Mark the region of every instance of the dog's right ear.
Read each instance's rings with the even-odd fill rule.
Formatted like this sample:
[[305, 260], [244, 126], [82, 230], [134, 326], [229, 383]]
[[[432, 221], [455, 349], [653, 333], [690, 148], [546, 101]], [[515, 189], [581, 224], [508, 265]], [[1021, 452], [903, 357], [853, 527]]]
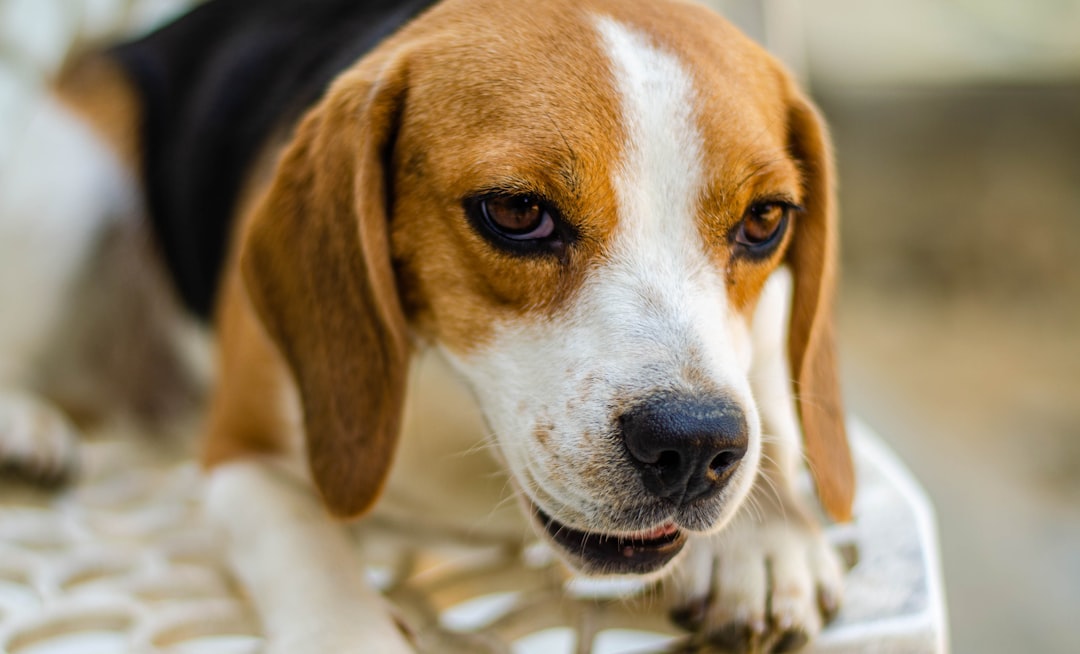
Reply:
[[409, 352], [404, 315], [396, 288], [390, 253], [387, 161], [407, 85], [404, 62], [370, 62], [339, 77], [320, 102], [302, 121], [279, 163], [272, 183], [250, 220], [241, 252], [241, 269], [247, 291], [260, 318], [291, 369], [302, 401], [307, 452], [313, 479], [331, 513], [345, 518], [362, 514], [377, 498], [390, 468], [400, 427]]

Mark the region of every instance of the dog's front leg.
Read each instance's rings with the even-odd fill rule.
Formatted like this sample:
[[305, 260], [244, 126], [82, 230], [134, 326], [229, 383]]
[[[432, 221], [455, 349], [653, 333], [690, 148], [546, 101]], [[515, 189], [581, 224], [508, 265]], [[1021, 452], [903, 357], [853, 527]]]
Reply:
[[704, 641], [721, 646], [725, 651], [748, 652], [784, 652], [798, 649], [815, 636], [837, 611], [841, 600], [843, 576], [840, 560], [817, 526], [793, 497], [785, 496], [785, 490], [760, 482], [738, 517], [719, 534], [701, 537], [689, 543], [687, 554], [668, 582], [673, 621], [701, 636]]
[[230, 565], [250, 595], [267, 636], [266, 654], [313, 654], [367, 652], [394, 654], [414, 651], [393, 618], [385, 599], [367, 584], [362, 569], [351, 550], [344, 527], [335, 524], [308, 489], [266, 461], [248, 461], [218, 465], [210, 474], [206, 503], [209, 516], [226, 535]]

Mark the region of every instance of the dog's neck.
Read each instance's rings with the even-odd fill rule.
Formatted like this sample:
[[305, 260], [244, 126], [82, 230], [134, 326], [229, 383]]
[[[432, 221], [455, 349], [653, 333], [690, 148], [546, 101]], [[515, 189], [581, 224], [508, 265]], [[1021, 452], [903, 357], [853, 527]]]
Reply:
[[[470, 541], [519, 541], [530, 534], [510, 482], [471, 392], [438, 351], [430, 347], [417, 354], [412, 364], [402, 434], [394, 465], [385, 490], [373, 513], [373, 518], [424, 526], [423, 532], [445, 532], [450, 539], [461, 536]], [[415, 475], [416, 470], [425, 470], [424, 475]]]

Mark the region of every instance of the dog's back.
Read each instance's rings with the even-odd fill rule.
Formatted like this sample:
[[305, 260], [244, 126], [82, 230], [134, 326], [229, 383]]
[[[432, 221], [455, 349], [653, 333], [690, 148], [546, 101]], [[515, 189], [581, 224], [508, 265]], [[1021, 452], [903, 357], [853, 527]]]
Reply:
[[242, 0], [218, 0], [201, 5], [179, 20], [143, 38], [111, 49], [107, 55], [124, 69], [138, 95], [140, 108], [141, 175], [149, 216], [176, 288], [187, 307], [205, 318], [211, 313], [238, 195], [252, 165], [278, 131], [283, 138], [300, 114], [318, 99], [335, 76], [429, 4], [432, 0], [321, 0], [302, 2], [283, 0], [253, 3]]

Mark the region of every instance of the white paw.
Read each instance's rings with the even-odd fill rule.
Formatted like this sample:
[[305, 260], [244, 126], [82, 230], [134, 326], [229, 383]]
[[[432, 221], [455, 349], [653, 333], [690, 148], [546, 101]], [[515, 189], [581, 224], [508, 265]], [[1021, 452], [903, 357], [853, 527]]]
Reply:
[[782, 652], [798, 650], [815, 637], [838, 610], [843, 592], [843, 568], [836, 552], [815, 527], [798, 522], [792, 523], [779, 518], [756, 522], [751, 510], [719, 534], [688, 542], [689, 551], [667, 583], [673, 620], [699, 636], [701, 642], [733, 652]]
[[47, 403], [24, 394], [5, 392], [0, 394], [0, 477], [17, 477], [40, 485], [53, 485], [61, 483], [72, 477], [77, 467], [78, 439], [76, 430], [61, 412]]

